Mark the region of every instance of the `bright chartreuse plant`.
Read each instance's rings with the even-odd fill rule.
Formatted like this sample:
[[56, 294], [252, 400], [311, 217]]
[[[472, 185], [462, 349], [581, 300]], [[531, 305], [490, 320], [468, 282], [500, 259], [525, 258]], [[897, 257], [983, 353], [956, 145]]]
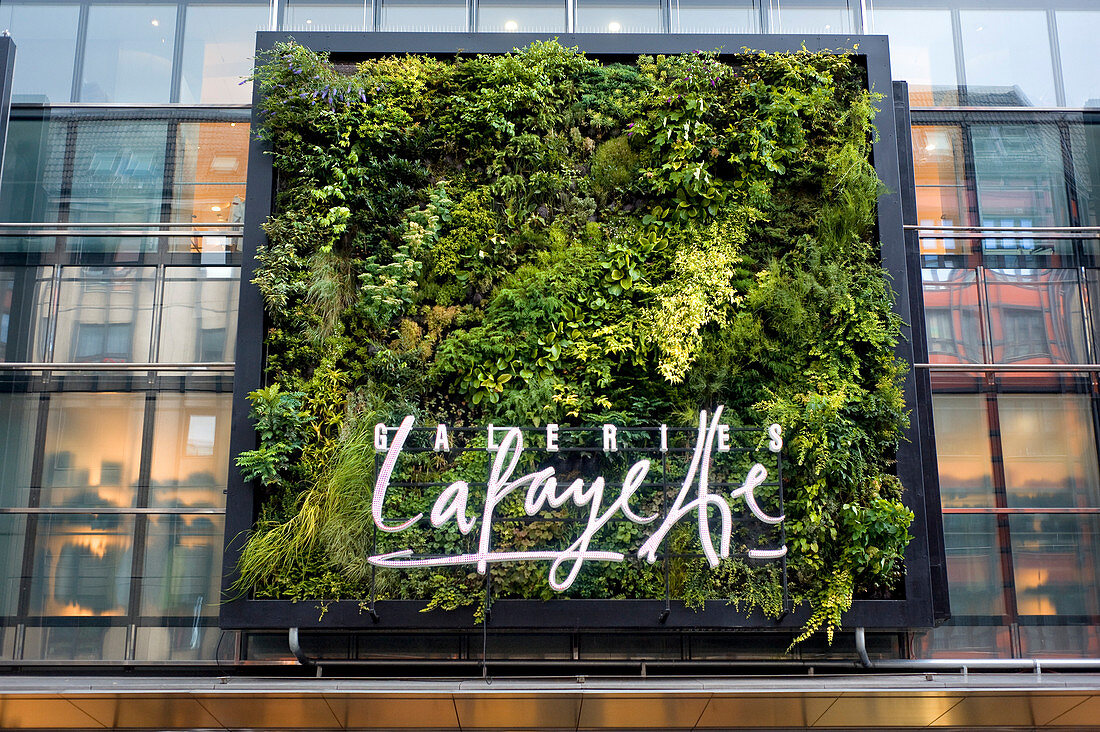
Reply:
[[[373, 453], [363, 425], [415, 414], [420, 424], [691, 424], [691, 415], [723, 403], [735, 425], [780, 423], [787, 437], [786, 524], [791, 594], [813, 610], [803, 637], [823, 626], [831, 634], [855, 596], [888, 597], [899, 588], [911, 516], [891, 467], [906, 418], [901, 387], [905, 366], [893, 356], [901, 329], [874, 235], [879, 182], [869, 161], [876, 101], [852, 56], [840, 53], [643, 56], [633, 65], [599, 63], [554, 41], [505, 54], [453, 60], [408, 56], [369, 60], [350, 71], [293, 42], [277, 46], [258, 65], [260, 135], [271, 143], [279, 188], [255, 280], [268, 308], [266, 387], [252, 397], [260, 447], [237, 458], [247, 477], [257, 479], [262, 512], [241, 558], [240, 588], [261, 596], [319, 600], [366, 597]], [[777, 567], [730, 559], [713, 571], [702, 558], [676, 563], [669, 579], [672, 594], [694, 606], [717, 596], [776, 616], [782, 610]], [[432, 607], [451, 608], [478, 601], [482, 578], [464, 568], [415, 570], [374, 585], [380, 597], [427, 599]], [[628, 563], [591, 567], [572, 589], [580, 597], [664, 597], [665, 579], [659, 566]], [[492, 566], [493, 586], [505, 597], [550, 597], [543, 571], [525, 566]], [[522, 548], [559, 539], [562, 525], [549, 522], [495, 527], [494, 545]], [[488, 458], [474, 453], [458, 466], [406, 457], [421, 480], [442, 482]], [[406, 515], [425, 510], [429, 498], [416, 490], [393, 490], [387, 500]], [[414, 535], [416, 549], [451, 550], [463, 537]], [[623, 548], [637, 545], [638, 529], [624, 524], [605, 540]], [[674, 550], [692, 553], [690, 531], [671, 536]]]

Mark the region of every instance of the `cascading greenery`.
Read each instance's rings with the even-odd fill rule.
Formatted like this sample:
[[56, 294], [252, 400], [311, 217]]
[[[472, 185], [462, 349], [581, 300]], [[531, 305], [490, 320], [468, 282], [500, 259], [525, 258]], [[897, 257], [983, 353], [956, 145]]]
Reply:
[[[266, 388], [252, 396], [261, 444], [238, 463], [260, 489], [262, 512], [241, 558], [239, 587], [262, 596], [318, 600], [365, 597], [373, 449], [363, 425], [417, 414], [419, 424], [692, 424], [699, 409], [724, 404], [734, 425], [783, 424], [789, 453], [785, 510], [791, 592], [813, 609], [803, 637], [823, 626], [831, 634], [855, 596], [886, 597], [898, 589], [911, 516], [891, 464], [906, 417], [900, 385], [905, 367], [893, 357], [900, 326], [873, 236], [879, 182], [869, 161], [875, 102], [851, 56], [839, 53], [642, 56], [635, 65], [603, 65], [553, 41], [505, 54], [453, 60], [413, 56], [376, 59], [347, 70], [292, 42], [271, 50], [254, 76], [263, 93], [258, 133], [272, 143], [279, 192], [255, 279], [268, 309]], [[674, 595], [694, 605], [718, 596], [774, 615], [781, 611], [776, 568], [731, 559], [712, 572], [702, 559], [678, 563], [669, 581]], [[447, 609], [478, 601], [480, 578], [464, 568], [410, 571], [376, 585], [380, 597], [421, 597]], [[594, 567], [577, 586], [578, 596], [663, 597], [660, 567], [631, 564]], [[550, 597], [542, 569], [493, 566], [494, 587], [511, 597]], [[494, 545], [523, 547], [557, 538], [555, 523], [495, 527]], [[416, 491], [393, 491], [394, 513], [424, 511], [431, 498]], [[406, 457], [423, 480], [451, 481], [455, 467]], [[605, 540], [636, 551], [638, 533], [625, 524]], [[692, 548], [689, 531], [672, 536], [673, 547]], [[407, 540], [424, 549], [429, 536], [415, 533]]]

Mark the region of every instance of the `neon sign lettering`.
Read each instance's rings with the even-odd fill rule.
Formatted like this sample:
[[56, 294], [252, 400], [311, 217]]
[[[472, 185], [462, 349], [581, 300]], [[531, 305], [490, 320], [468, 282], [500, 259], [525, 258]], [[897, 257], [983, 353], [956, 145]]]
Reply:
[[[586, 561], [622, 562], [624, 553], [594, 549], [591, 545], [598, 532], [617, 514], [638, 525], [653, 524], [660, 515], [640, 516], [629, 503], [650, 472], [650, 460], [638, 460], [628, 469], [617, 496], [605, 507], [605, 478], [596, 476], [587, 487], [582, 479], [559, 485], [553, 466], [513, 479], [524, 450], [523, 432], [518, 429], [489, 426], [487, 447], [494, 455], [480, 521], [477, 552], [456, 555], [421, 558], [408, 549], [369, 556], [370, 564], [389, 568], [474, 565], [479, 574], [485, 574], [489, 563], [517, 561], [551, 561], [548, 579], [553, 590], [564, 591], [572, 585]], [[636, 552], [638, 557], [654, 564], [661, 545], [672, 528], [685, 517], [694, 516], [704, 554], [711, 568], [730, 555], [733, 516], [726, 497], [708, 490], [712, 451], [729, 451], [729, 427], [719, 423], [723, 408], [717, 407], [708, 423], [706, 411], [701, 412], [694, 450], [683, 484], [661, 523]], [[587, 519], [580, 535], [564, 550], [494, 552], [489, 549], [495, 510], [508, 495], [518, 490], [525, 491], [524, 510], [528, 516], [536, 516], [544, 507], [559, 508], [570, 502], [578, 508], [587, 508]], [[375, 449], [387, 453], [378, 471], [372, 501], [372, 520], [381, 532], [398, 533], [423, 520], [422, 512], [400, 523], [388, 523], [382, 512], [391, 477], [415, 421], [407, 415], [391, 437], [388, 426], [381, 424], [375, 426]], [[480, 519], [467, 513], [470, 491], [467, 481], [454, 481], [438, 495], [429, 514], [429, 524], [437, 529], [452, 521], [464, 536], [477, 528]], [[785, 517], [767, 515], [756, 500], [755, 490], [767, 480], [768, 469], [758, 462], [752, 465], [742, 483], [729, 494], [733, 499], [742, 499], [750, 513], [763, 524], [778, 525]], [[603, 425], [602, 440], [604, 452], [617, 452], [617, 429], [612, 425]], [[786, 555], [786, 546], [775, 549], [748, 549], [749, 557], [775, 560]], [[774, 424], [768, 427], [768, 449], [777, 453], [783, 448], [781, 426]], [[558, 424], [546, 426], [546, 451], [558, 452]], [[437, 426], [433, 450], [446, 451], [450, 445], [445, 425]], [[707, 512], [713, 507], [721, 521], [717, 537], [712, 536]], [[668, 452], [668, 429], [660, 426], [660, 452]]]

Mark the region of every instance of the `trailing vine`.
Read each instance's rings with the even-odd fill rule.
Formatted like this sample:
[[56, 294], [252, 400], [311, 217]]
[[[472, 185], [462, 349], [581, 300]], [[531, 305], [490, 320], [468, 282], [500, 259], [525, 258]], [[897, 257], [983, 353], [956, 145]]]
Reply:
[[[349, 73], [294, 42], [276, 46], [258, 67], [260, 134], [272, 144], [279, 188], [255, 280], [268, 310], [266, 387], [252, 396], [260, 446], [237, 459], [260, 493], [261, 516], [243, 552], [239, 588], [259, 595], [317, 601], [366, 597], [373, 453], [363, 425], [415, 414], [420, 424], [691, 424], [691, 415], [724, 403], [731, 425], [782, 424], [788, 439], [786, 518], [790, 590], [813, 611], [803, 635], [836, 628], [855, 597], [889, 597], [898, 590], [911, 518], [891, 463], [907, 419], [900, 386], [905, 367], [892, 355], [900, 333], [874, 235], [878, 180], [869, 161], [876, 97], [864, 88], [862, 71], [846, 53], [643, 56], [634, 64], [601, 64], [551, 41], [507, 54], [449, 61], [411, 55], [367, 61]], [[782, 611], [776, 567], [732, 558], [711, 571], [702, 558], [672, 564], [672, 594], [693, 606], [719, 598], [775, 616]], [[380, 597], [419, 598], [440, 609], [477, 602], [482, 578], [458, 568], [378, 573]], [[571, 592], [580, 597], [663, 597], [665, 578], [659, 566], [630, 562], [587, 569]], [[561, 540], [561, 517], [548, 510], [541, 521], [495, 526], [494, 546], [522, 548]], [[505, 597], [551, 597], [544, 573], [525, 565], [491, 567], [494, 588]], [[465, 453], [455, 465], [427, 456], [406, 456], [408, 470], [424, 481], [445, 482], [484, 468], [485, 454]], [[468, 540], [457, 532], [411, 532], [403, 539], [420, 551], [452, 551]], [[426, 511], [431, 497], [410, 488], [388, 495], [396, 515]], [[630, 555], [639, 541], [636, 528], [623, 523], [603, 540]], [[687, 555], [699, 548], [682, 532], [672, 542]]]

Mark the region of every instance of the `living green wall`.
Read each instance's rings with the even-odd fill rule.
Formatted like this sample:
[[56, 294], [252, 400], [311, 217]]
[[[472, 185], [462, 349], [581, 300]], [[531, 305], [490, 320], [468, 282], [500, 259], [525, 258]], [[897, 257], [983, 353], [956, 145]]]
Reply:
[[[295, 43], [277, 46], [258, 65], [260, 135], [271, 143], [279, 188], [255, 280], [267, 308], [265, 387], [251, 396], [260, 445], [237, 460], [259, 493], [260, 515], [241, 558], [239, 590], [313, 602], [366, 598], [371, 592], [373, 425], [415, 414], [419, 424], [695, 425], [699, 410], [724, 405], [731, 425], [782, 424], [786, 438], [786, 530], [791, 594], [814, 610], [805, 632], [834, 628], [855, 597], [894, 597], [899, 590], [911, 516], [891, 467], [907, 417], [900, 388], [906, 367], [894, 357], [900, 326], [874, 235], [878, 180], [869, 161], [876, 97], [865, 88], [863, 71], [849, 53], [706, 53], [638, 58], [636, 64], [602, 64], [552, 41], [502, 55], [447, 60], [418, 56], [383, 58], [346, 69]], [[671, 595], [694, 606], [717, 598], [779, 614], [777, 566], [732, 558], [711, 571], [685, 533], [672, 539], [681, 557], [669, 576]], [[451, 608], [480, 601], [483, 579], [468, 568], [373, 572], [378, 597], [427, 599], [431, 607]], [[651, 564], [589, 566], [572, 593], [580, 597], [665, 597], [665, 575]], [[493, 566], [493, 585], [506, 597], [549, 597], [544, 572], [520, 565]], [[429, 483], [485, 471], [483, 456], [446, 461], [408, 457], [410, 475]], [[498, 525], [495, 542], [519, 547], [558, 540], [551, 511], [543, 523]], [[422, 552], [452, 553], [468, 539], [458, 532], [415, 532], [405, 539]], [[410, 487], [388, 494], [396, 515], [428, 511], [435, 495]], [[603, 540], [628, 554], [637, 550], [639, 534], [617, 529]]]

